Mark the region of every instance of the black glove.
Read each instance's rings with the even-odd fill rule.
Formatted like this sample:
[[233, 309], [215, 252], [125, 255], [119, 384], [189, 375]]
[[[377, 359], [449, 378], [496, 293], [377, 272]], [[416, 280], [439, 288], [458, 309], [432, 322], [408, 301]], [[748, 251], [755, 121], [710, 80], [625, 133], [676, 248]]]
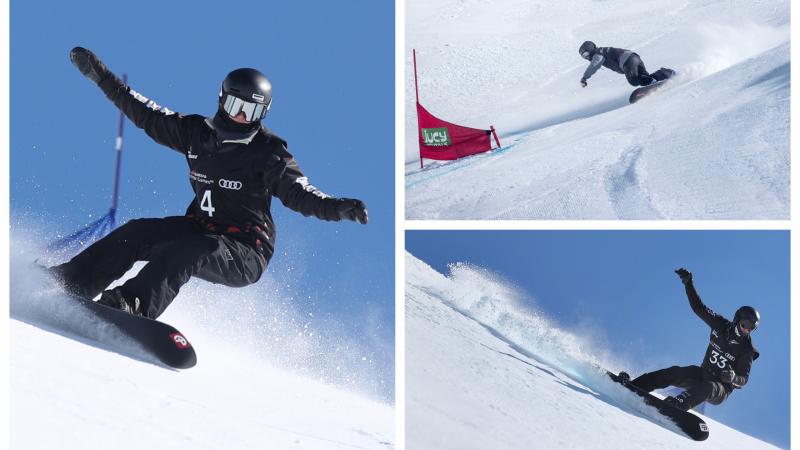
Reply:
[[357, 199], [339, 198], [335, 205], [335, 210], [340, 220], [346, 220], [355, 221], [362, 224], [366, 224], [368, 221], [368, 213], [365, 205], [363, 201]]
[[99, 58], [91, 51], [81, 47], [74, 47], [70, 53], [70, 60], [82, 74], [94, 82], [94, 83], [99, 85], [110, 73], [109, 71]]
[[685, 285], [691, 284], [692, 282], [692, 273], [690, 272], [684, 268], [680, 268], [674, 271], [680, 278], [681, 282]]
[[720, 380], [724, 383], [733, 383], [734, 379], [736, 375], [735, 371], [731, 369], [725, 369], [727, 370], [723, 370], [720, 374]]
[[583, 77], [580, 81], [581, 86], [585, 88], [586, 86], [587, 88], [587, 80], [584, 78]]

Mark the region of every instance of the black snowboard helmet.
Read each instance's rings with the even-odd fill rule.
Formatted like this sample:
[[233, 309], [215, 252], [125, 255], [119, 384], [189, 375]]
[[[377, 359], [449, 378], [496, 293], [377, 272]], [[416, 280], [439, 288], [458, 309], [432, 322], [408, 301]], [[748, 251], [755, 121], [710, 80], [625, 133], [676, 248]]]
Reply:
[[750, 306], [742, 306], [735, 313], [733, 322], [740, 328], [749, 329], [751, 333], [758, 327], [760, 320], [760, 316], [756, 309]]
[[256, 123], [263, 119], [272, 104], [272, 89], [270, 81], [260, 71], [250, 68], [241, 68], [230, 72], [222, 82], [218, 103], [220, 111], [225, 113], [230, 117], [234, 117], [243, 112], [248, 123]]
[[590, 60], [597, 47], [592, 41], [585, 41], [579, 48], [579, 54], [585, 59]]

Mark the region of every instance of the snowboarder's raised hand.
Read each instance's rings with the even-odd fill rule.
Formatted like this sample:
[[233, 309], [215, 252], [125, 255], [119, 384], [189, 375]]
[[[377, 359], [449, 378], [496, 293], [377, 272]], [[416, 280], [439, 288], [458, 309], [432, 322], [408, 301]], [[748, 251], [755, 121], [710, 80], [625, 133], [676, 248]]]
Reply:
[[80, 47], [74, 47], [70, 53], [70, 57], [71, 61], [82, 74], [91, 80], [96, 84], [98, 84], [108, 76], [110, 72], [98, 57], [94, 53], [87, 49]]
[[587, 87], [588, 84], [586, 79], [584, 78], [583, 77], [580, 81], [580, 83], [583, 88]]
[[361, 224], [366, 224], [368, 221], [368, 213], [365, 205], [363, 201], [356, 199], [341, 198], [336, 202], [335, 209], [338, 216], [341, 220], [346, 220], [355, 221]]
[[727, 370], [723, 370], [720, 374], [720, 380], [724, 383], [733, 383], [734, 379], [735, 379], [736, 375], [735, 371], [731, 369], [725, 369]]
[[680, 278], [681, 282], [685, 285], [692, 283], [692, 273], [687, 270], [684, 268], [680, 268], [674, 271]]

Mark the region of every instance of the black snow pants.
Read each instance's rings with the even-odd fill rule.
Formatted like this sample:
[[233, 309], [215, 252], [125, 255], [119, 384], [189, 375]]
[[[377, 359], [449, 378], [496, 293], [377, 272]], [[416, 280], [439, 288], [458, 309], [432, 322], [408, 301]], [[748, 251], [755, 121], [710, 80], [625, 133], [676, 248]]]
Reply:
[[242, 287], [257, 282], [265, 269], [271, 254], [245, 242], [227, 235], [211, 232], [194, 219], [182, 216], [161, 218], [132, 220], [95, 243], [66, 263], [52, 268], [68, 290], [85, 298], [94, 298], [113, 282], [121, 277], [138, 261], [149, 261], [135, 277], [126, 281], [121, 287], [124, 298], [139, 297], [143, 315], [155, 319], [163, 312], [177, 295], [181, 287], [193, 276], [215, 283], [235, 287]]
[[722, 382], [709, 380], [704, 377], [703, 370], [697, 365], [683, 367], [675, 366], [643, 374], [632, 381], [632, 384], [648, 392], [658, 389], [674, 386], [686, 389], [682, 395], [684, 404], [690, 409], [700, 404], [704, 401], [714, 405], [722, 403], [728, 396], [730, 392]]
[[647, 70], [638, 54], [632, 53], [623, 66], [623, 70], [627, 80], [632, 86], [645, 86], [649, 85], [655, 81], [661, 81], [669, 78], [675, 75], [675, 71], [667, 68], [662, 68], [651, 74]]
[[625, 62], [622, 68], [628, 82], [633, 86], [646, 86], [651, 84], [656, 79], [649, 74], [638, 54], [633, 53]]

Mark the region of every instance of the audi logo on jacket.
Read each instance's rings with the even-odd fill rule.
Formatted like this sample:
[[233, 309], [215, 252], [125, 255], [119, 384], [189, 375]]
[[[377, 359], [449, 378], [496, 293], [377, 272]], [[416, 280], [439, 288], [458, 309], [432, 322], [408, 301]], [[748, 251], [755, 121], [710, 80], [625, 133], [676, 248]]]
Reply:
[[753, 361], [758, 358], [759, 353], [752, 344], [750, 335], [738, 335], [735, 331], [735, 324], [705, 306], [691, 282], [684, 287], [692, 310], [711, 328], [710, 339], [701, 367], [703, 371], [705, 379], [713, 381], [720, 381], [720, 375], [723, 370], [733, 369], [736, 375], [732, 383], [725, 383], [725, 388], [729, 391], [744, 386], [748, 380]]
[[195, 195], [187, 210], [187, 215], [195, 217], [210, 228], [251, 236], [250, 242], [265, 244], [271, 256], [274, 249], [275, 228], [270, 211], [272, 196], [278, 197], [285, 206], [307, 216], [313, 216], [323, 220], [336, 221], [340, 220], [335, 210], [335, 199], [321, 192], [311, 185], [288, 150], [286, 141], [262, 127], [252, 132], [235, 133], [221, 127], [221, 120], [218, 116], [212, 119], [199, 115], [182, 115], [160, 106], [122, 83], [117, 77], [109, 76], [100, 83], [100, 87], [109, 99], [138, 127], [142, 129], [155, 141], [183, 154], [189, 166], [189, 180]]

